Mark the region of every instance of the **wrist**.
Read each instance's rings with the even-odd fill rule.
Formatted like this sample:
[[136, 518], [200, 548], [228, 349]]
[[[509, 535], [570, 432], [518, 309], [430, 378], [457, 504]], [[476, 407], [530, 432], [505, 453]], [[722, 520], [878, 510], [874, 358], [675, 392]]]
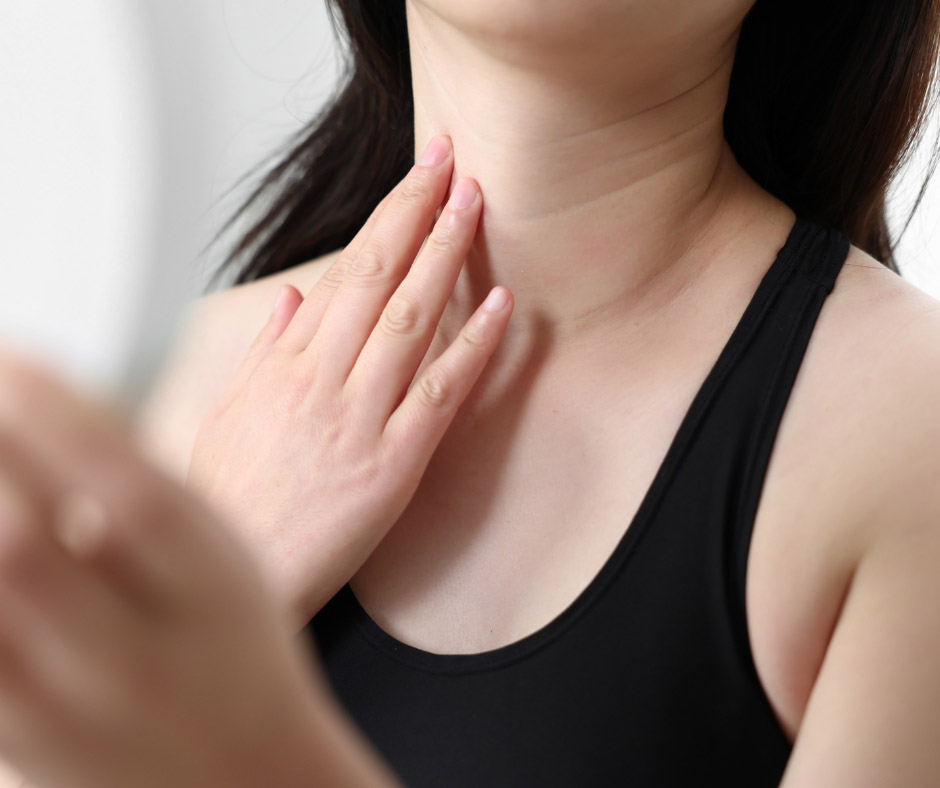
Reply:
[[[285, 719], [274, 737], [276, 741], [273, 763], [243, 782], [246, 788], [256, 788], [259, 784], [276, 788], [310, 788], [316, 786], [335, 788], [403, 788], [391, 770], [345, 713], [322, 678], [318, 676], [293, 711], [290, 723]], [[224, 788], [232, 788], [229, 782]]]
[[261, 785], [277, 788], [402, 788], [401, 784], [341, 706], [322, 670], [312, 642], [298, 642], [289, 668], [283, 671], [276, 694], [282, 701], [268, 703], [265, 710], [248, 711], [255, 732], [249, 746], [241, 746], [223, 766], [223, 777], [211, 783], [221, 788], [256, 788]]

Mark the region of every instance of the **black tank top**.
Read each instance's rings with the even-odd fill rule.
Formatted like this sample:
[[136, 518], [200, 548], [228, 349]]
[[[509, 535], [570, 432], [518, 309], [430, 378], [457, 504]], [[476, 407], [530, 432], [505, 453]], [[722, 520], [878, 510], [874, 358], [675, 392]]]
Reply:
[[399, 642], [371, 620], [346, 584], [308, 625], [301, 636], [314, 638], [328, 677], [341, 703], [408, 788], [590, 788], [596, 786], [715, 786], [777, 787], [791, 750], [760, 683], [751, 655], [745, 612], [745, 571], [752, 526], [776, 432], [816, 319], [849, 250], [849, 241], [838, 232], [799, 217], [691, 404], [631, 524], [601, 570], [567, 609], [538, 631], [505, 647], [470, 655], [436, 655]]

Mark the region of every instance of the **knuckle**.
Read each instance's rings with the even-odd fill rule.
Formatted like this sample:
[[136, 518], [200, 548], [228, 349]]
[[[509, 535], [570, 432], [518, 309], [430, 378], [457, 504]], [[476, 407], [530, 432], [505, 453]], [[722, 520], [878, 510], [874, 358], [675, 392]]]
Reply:
[[450, 253], [456, 249], [459, 243], [459, 236], [452, 224], [448, 223], [442, 227], [436, 227], [427, 240], [427, 245], [432, 252], [439, 255], [445, 255]]
[[[277, 384], [276, 400], [278, 404], [278, 415], [283, 419], [291, 420], [299, 415], [309, 411], [311, 397], [316, 395], [316, 381], [317, 377], [314, 371], [300, 368], [291, 371], [280, 379]], [[317, 407], [322, 408], [324, 404], [320, 403]], [[264, 398], [268, 398], [267, 393]]]
[[335, 450], [345, 445], [350, 435], [349, 425], [355, 421], [355, 404], [348, 400], [345, 394], [318, 410], [318, 417], [315, 429], [318, 443], [323, 446], [328, 446], [331, 450]]
[[388, 267], [386, 262], [387, 256], [382, 250], [374, 246], [370, 246], [362, 249], [353, 261], [347, 266], [345, 279], [354, 283], [369, 283], [384, 278]]
[[486, 332], [479, 326], [474, 323], [470, 323], [463, 328], [459, 335], [463, 343], [474, 351], [482, 350], [488, 347], [488, 340]]
[[416, 171], [402, 183], [399, 193], [399, 198], [402, 203], [412, 206], [425, 206], [431, 204], [433, 199], [432, 190], [425, 173]]
[[351, 263], [351, 256], [345, 255], [325, 271], [318, 281], [318, 285], [322, 284], [324, 288], [332, 290], [339, 286], [342, 282]]
[[386, 307], [382, 323], [383, 329], [390, 335], [395, 337], [412, 335], [418, 330], [421, 324], [420, 311], [416, 303], [410, 299], [403, 296], [399, 296], [390, 300]]
[[448, 402], [450, 395], [450, 387], [447, 380], [439, 370], [431, 370], [424, 376], [420, 380], [418, 384], [418, 395], [422, 402], [427, 405], [435, 408], [439, 408], [443, 406]]
[[378, 487], [385, 484], [386, 471], [380, 456], [373, 455], [362, 459], [352, 465], [351, 486], [358, 491], [374, 491]]

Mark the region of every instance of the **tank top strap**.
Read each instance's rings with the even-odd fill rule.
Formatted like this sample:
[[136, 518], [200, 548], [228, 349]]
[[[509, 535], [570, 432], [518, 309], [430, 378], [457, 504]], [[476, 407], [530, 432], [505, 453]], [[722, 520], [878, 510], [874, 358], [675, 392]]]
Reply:
[[734, 608], [731, 619], [736, 624], [738, 643], [750, 653], [745, 611], [745, 583], [748, 554], [754, 522], [770, 458], [783, 414], [823, 303], [832, 289], [850, 248], [850, 242], [841, 232], [804, 218], [798, 218], [783, 254], [789, 257], [780, 268], [780, 278], [746, 336], [747, 341], [715, 402], [709, 421], [712, 427], [720, 429], [723, 435], [714, 434], [706, 443], [712, 447], [721, 439], [732, 453], [729, 476], [724, 480], [728, 494], [734, 497], [729, 513], [725, 543], [728, 552], [724, 566], [731, 576], [726, 578]]
[[[851, 245], [847, 237], [837, 230], [823, 226], [810, 220], [800, 218], [797, 227], [797, 241], [799, 248], [795, 255], [799, 258], [798, 271], [825, 290], [826, 295], [832, 291], [836, 279], [843, 266]], [[815, 321], [815, 314], [811, 320]]]

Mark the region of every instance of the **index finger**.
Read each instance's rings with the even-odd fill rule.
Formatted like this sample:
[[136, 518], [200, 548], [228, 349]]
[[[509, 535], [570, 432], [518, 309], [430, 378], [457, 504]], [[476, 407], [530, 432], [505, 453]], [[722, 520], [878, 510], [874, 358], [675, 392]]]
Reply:
[[366, 221], [343, 251], [322, 275], [308, 293], [292, 318], [290, 324], [275, 343], [282, 347], [289, 347], [298, 352], [306, 347], [311, 336], [316, 332], [326, 308], [344, 277], [346, 268], [350, 260], [354, 259], [373, 230], [378, 219], [402, 184], [404, 177], [393, 189], [382, 198]]
[[[376, 231], [384, 224], [387, 211], [401, 201], [400, 196], [406, 188], [413, 192], [422, 184], [414, 180], [424, 178], [423, 169], [431, 169], [416, 162], [389, 193], [382, 199], [365, 224], [312, 289], [277, 342], [280, 347], [299, 352], [308, 346], [319, 329], [322, 320], [337, 291], [347, 284], [347, 273], [349, 268], [371, 241]], [[420, 236], [422, 246], [440, 211], [440, 195], [435, 202], [435, 216], [430, 216]], [[448, 137], [445, 163], [452, 155], [451, 143]], [[396, 232], [407, 235], [413, 231], [407, 224]], [[383, 244], [384, 248], [395, 245], [387, 240]]]

